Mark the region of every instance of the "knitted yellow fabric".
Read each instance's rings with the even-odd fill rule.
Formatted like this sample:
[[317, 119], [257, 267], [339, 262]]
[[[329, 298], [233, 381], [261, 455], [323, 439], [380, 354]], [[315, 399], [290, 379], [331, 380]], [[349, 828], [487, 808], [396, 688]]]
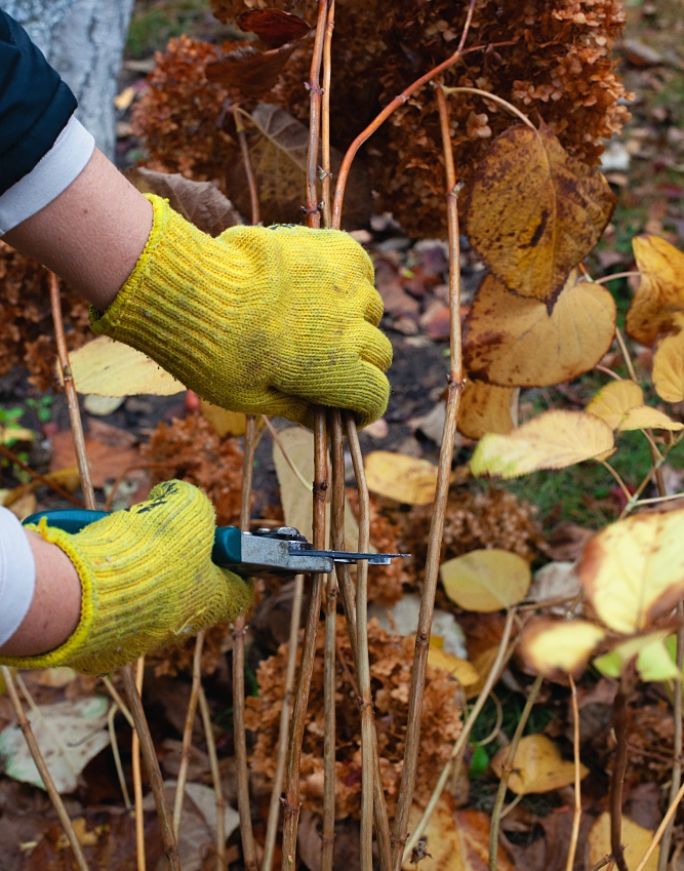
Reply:
[[385, 412], [390, 388], [384, 373], [391, 363], [391, 344], [377, 328], [383, 309], [381, 298], [373, 286], [373, 265], [363, 249], [343, 231], [311, 230], [301, 227], [232, 227], [215, 239], [200, 231], [171, 209], [167, 201], [148, 194], [154, 210], [153, 226], [148, 242], [128, 280], [104, 315], [93, 315], [93, 329], [142, 350], [203, 397], [220, 406], [249, 413], [279, 415], [310, 425], [314, 404], [352, 410], [363, 426]]
[[154, 487], [148, 500], [125, 511], [116, 512], [73, 535], [47, 525], [43, 519], [38, 527], [29, 527], [63, 550], [75, 565], [81, 581], [82, 600], [80, 621], [75, 631], [64, 644], [49, 653], [33, 657], [2, 657], [2, 663], [34, 669], [67, 664], [83, 672], [102, 673], [116, 668], [155, 648], [178, 642], [219, 621], [233, 618], [248, 608], [251, 601], [251, 587], [235, 574], [219, 568], [210, 561], [215, 528], [213, 507], [201, 490], [185, 482], [169, 481]]

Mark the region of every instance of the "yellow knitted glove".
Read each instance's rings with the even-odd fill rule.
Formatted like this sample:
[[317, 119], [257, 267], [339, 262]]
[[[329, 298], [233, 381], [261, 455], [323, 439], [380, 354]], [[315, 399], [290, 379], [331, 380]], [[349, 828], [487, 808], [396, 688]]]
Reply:
[[215, 239], [200, 231], [171, 209], [167, 201], [148, 194], [154, 210], [153, 226], [148, 242], [126, 283], [103, 315], [93, 317], [93, 329], [144, 351], [190, 388], [217, 405], [244, 412], [279, 415], [310, 425], [313, 404], [352, 410], [363, 426], [385, 412], [390, 388], [384, 373], [391, 363], [391, 344], [377, 328], [383, 309], [381, 297], [374, 288], [372, 263], [361, 247], [344, 232], [293, 227], [232, 227]]
[[215, 527], [213, 506], [202, 491], [186, 482], [170, 481], [154, 487], [148, 500], [125, 511], [118, 511], [74, 534], [50, 527], [44, 520], [37, 526], [29, 527], [64, 551], [76, 567], [82, 586], [81, 616], [77, 628], [65, 643], [49, 653], [33, 657], [4, 657], [2, 661], [18, 667], [35, 668], [68, 665], [83, 672], [103, 673], [114, 669], [155, 648], [178, 642], [219, 621], [233, 618], [248, 608], [251, 601], [251, 587], [238, 576], [213, 564], [211, 558]]

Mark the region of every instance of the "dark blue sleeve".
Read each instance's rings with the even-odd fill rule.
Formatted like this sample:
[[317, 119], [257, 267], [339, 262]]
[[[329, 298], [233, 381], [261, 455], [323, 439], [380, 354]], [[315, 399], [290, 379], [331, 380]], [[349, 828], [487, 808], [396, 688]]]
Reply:
[[50, 149], [75, 110], [77, 103], [73, 94], [20, 25], [0, 9], [0, 195], [29, 172]]

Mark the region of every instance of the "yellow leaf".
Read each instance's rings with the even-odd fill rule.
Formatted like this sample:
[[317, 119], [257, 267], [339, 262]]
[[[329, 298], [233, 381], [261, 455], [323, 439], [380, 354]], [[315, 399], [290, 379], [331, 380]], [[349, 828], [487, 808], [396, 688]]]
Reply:
[[[573, 783], [575, 774], [573, 763], [563, 760], [557, 746], [547, 737], [541, 734], [527, 735], [521, 739], [515, 754], [512, 765], [513, 770], [508, 781], [508, 788], [517, 794], [541, 793], [548, 792]], [[500, 777], [509, 751], [509, 747], [502, 747], [491, 761], [492, 770]], [[583, 779], [588, 772], [584, 765], [580, 765], [580, 775]]]
[[[229, 411], [206, 401], [201, 399], [200, 402], [200, 410], [203, 416], [208, 420], [219, 436], [231, 435], [232, 436], [239, 436], [244, 435], [246, 428], [246, 415], [242, 412]], [[263, 426], [261, 415], [256, 418], [260, 427]]]
[[590, 539], [584, 550], [577, 570], [583, 587], [596, 613], [606, 626], [621, 633], [637, 632], [649, 627], [656, 618], [669, 612], [684, 594], [684, 508], [664, 513], [651, 513], [634, 516], [610, 525]]
[[621, 380], [610, 382], [600, 389], [586, 406], [586, 411], [600, 418], [613, 429], [617, 429], [630, 410], [643, 404], [643, 392], [640, 386], [631, 380]]
[[648, 406], [639, 406], [628, 411], [618, 428], [621, 431], [628, 431], [640, 429], [660, 429], [673, 432], [677, 432], [684, 429], [684, 424], [673, 420], [663, 412]]
[[545, 413], [521, 426], [507, 435], [486, 434], [478, 445], [470, 461], [471, 472], [475, 475], [487, 474], [510, 478], [543, 469], [559, 469], [603, 455], [614, 447], [612, 431], [604, 422], [588, 413], [554, 410]]
[[595, 667], [604, 675], [615, 678], [619, 677], [624, 667], [636, 657], [636, 668], [643, 680], [648, 681], [659, 681], [680, 679], [680, 674], [665, 644], [665, 640], [670, 632], [666, 629], [629, 639], [616, 645], [606, 654], [594, 660]]
[[[403, 871], [484, 871], [488, 866], [488, 847], [490, 824], [489, 816], [485, 812], [474, 810], [456, 810], [454, 799], [445, 793], [440, 799], [425, 828], [425, 848], [414, 856], [415, 862], [410, 860], [402, 864]], [[497, 868], [501, 871], [513, 871], [514, 867], [503, 848], [499, 845], [497, 857]], [[422, 815], [423, 807], [415, 805], [411, 808], [409, 819], [409, 830], [414, 830]]]
[[496, 385], [514, 387], [548, 386], [568, 381], [593, 368], [609, 349], [615, 333], [616, 306], [609, 291], [597, 284], [577, 281], [574, 270], [551, 311], [544, 302], [511, 292], [494, 276], [487, 276], [481, 284], [465, 323], [464, 342], [464, 362], [471, 377]]
[[467, 689], [466, 695], [469, 700], [479, 695], [489, 674], [498, 654], [498, 645], [486, 648], [473, 657], [472, 664], [479, 676], [478, 681]]
[[684, 401], [684, 319], [680, 316], [675, 319], [680, 328], [676, 334], [665, 338], [659, 342], [654, 355], [652, 377], [655, 389], [659, 397], [665, 401], [674, 403]]
[[384, 451], [376, 451], [366, 455], [365, 464], [368, 488], [373, 492], [406, 504], [419, 505], [430, 504], [434, 499], [437, 480], [437, 467], [429, 461], [406, 455]]
[[492, 548], [475, 550], [443, 563], [440, 569], [441, 579], [448, 597], [463, 609], [479, 612], [493, 612], [516, 604], [527, 594], [531, 581], [531, 574], [528, 562], [516, 554], [502, 549]]
[[522, 653], [525, 660], [536, 672], [547, 677], [552, 677], [560, 672], [573, 675], [577, 677], [582, 673], [593, 651], [606, 635], [604, 630], [591, 622], [580, 620], [557, 620], [546, 618], [535, 620], [525, 628], [522, 640]]
[[[627, 867], [636, 868], [639, 862], [653, 840], [653, 832], [638, 825], [623, 815], [621, 822], [621, 841], [624, 851], [624, 856]], [[611, 818], [609, 812], [604, 812], [593, 825], [587, 838], [588, 850], [587, 867], [591, 868], [598, 865], [606, 856], [611, 854], [611, 843], [610, 832]], [[660, 849], [656, 848], [645, 866], [644, 871], [657, 871]]]
[[478, 439], [487, 433], [506, 434], [514, 428], [517, 417], [517, 407], [520, 389], [494, 386], [483, 382], [468, 380], [461, 397], [458, 415], [458, 430], [467, 438]]
[[185, 387], [151, 359], [135, 349], [102, 336], [84, 346], [70, 355], [71, 368], [77, 390], [81, 393], [112, 397], [142, 394], [163, 395], [171, 395], [184, 391]]
[[12, 424], [8, 426], [0, 425], [0, 444], [11, 444], [20, 441], [33, 441], [35, 434], [32, 430]]
[[570, 272], [596, 244], [612, 213], [615, 200], [604, 177], [569, 157], [549, 128], [543, 124], [537, 132], [524, 125], [514, 125], [493, 141], [481, 163], [477, 166], [465, 194], [466, 230], [471, 242], [497, 277], [510, 289], [522, 295], [552, 303], [563, 287]]
[[428, 652], [428, 663], [432, 666], [444, 670], [458, 680], [464, 688], [469, 688], [475, 685], [479, 678], [478, 672], [470, 662], [445, 651], [437, 647], [432, 646], [432, 642]]
[[630, 336], [643, 344], [649, 345], [654, 343], [659, 334], [669, 329], [672, 325], [676, 314], [684, 311], [684, 254], [663, 239], [653, 235], [635, 236], [632, 244], [637, 265], [641, 275], [640, 283], [626, 317], [626, 329]]

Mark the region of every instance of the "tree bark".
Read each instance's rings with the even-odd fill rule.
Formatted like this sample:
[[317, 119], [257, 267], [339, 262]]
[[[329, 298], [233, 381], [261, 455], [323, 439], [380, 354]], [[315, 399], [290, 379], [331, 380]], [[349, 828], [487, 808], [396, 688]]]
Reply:
[[79, 102], [77, 116], [94, 136], [99, 148], [111, 158], [114, 152], [115, 138], [115, 123], [113, 101], [116, 92], [118, 75], [132, 8], [134, 0], [112, 0], [105, 2], [98, 0], [4, 0], [3, 9], [22, 24], [53, 66], [72, 89]]

